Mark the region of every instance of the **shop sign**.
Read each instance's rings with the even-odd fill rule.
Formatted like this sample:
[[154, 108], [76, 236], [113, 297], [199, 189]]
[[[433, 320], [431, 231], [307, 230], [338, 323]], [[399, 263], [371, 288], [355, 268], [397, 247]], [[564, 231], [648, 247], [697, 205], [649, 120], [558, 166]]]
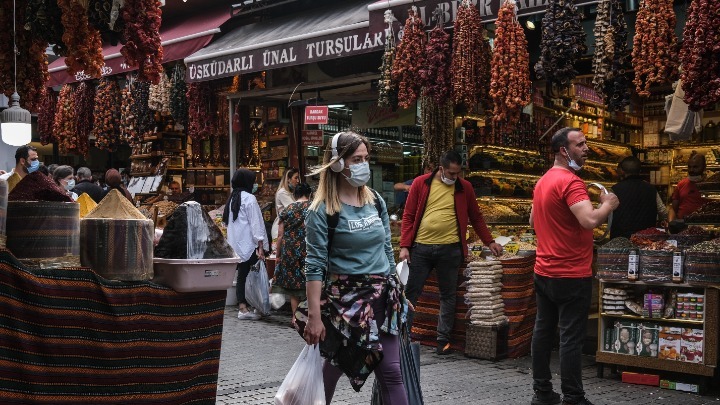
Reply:
[[326, 35], [289, 42], [283, 44], [243, 51], [220, 57], [187, 62], [187, 78], [189, 82], [209, 80], [236, 75], [309, 63], [367, 53], [384, 49], [384, 31], [373, 32], [364, 27]]
[[323, 130], [303, 130], [301, 133], [303, 146], [317, 146], [321, 147], [323, 144]]
[[377, 102], [360, 103], [358, 109], [353, 110], [352, 119], [352, 126], [365, 129], [374, 128], [395, 127], [400, 126], [415, 125], [415, 108], [405, 109], [393, 109], [389, 107], [379, 107]]
[[328, 124], [328, 106], [306, 106], [305, 111], [305, 125], [311, 125]]

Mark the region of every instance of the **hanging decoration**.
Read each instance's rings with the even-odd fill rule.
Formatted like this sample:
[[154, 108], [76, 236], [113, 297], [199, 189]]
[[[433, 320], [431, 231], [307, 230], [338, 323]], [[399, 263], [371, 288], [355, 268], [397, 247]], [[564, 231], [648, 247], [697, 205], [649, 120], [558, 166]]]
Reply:
[[131, 147], [137, 146], [143, 141], [143, 137], [152, 135], [155, 125], [153, 112], [150, 109], [148, 105], [149, 97], [150, 83], [136, 79], [133, 87], [132, 88], [132, 106], [131, 104], [132, 114], [136, 117], [137, 123], [137, 129], [136, 138], [127, 140]]
[[76, 109], [74, 105], [75, 99], [74, 94], [74, 90], [71, 85], [65, 84], [61, 89], [58, 99], [54, 121], [53, 128], [54, 139], [58, 142], [58, 146], [62, 154], [66, 153], [66, 140], [76, 143], [76, 139], [73, 142], [72, 137], [77, 137], [77, 124]]
[[499, 10], [496, 25], [495, 49], [492, 56], [490, 94], [494, 105], [493, 118], [493, 124], [505, 124], [501, 126], [494, 125], [496, 136], [501, 135], [496, 132], [502, 128], [506, 130], [513, 130], [515, 125], [520, 119], [520, 115], [524, 106], [530, 103], [531, 84], [529, 70], [529, 55], [527, 47], [527, 41], [522, 27], [517, 20], [515, 0], [505, 0]]
[[421, 75], [424, 82], [423, 90], [424, 94], [430, 97], [438, 104], [443, 104], [451, 97], [450, 76], [450, 66], [452, 58], [452, 49], [450, 45], [450, 35], [443, 28], [440, 16], [435, 13], [437, 24], [430, 33], [430, 38], [426, 47], [425, 66], [421, 70]]
[[421, 116], [423, 140], [425, 146], [424, 151], [423, 162], [430, 163], [437, 167], [439, 164], [441, 155], [454, 148], [454, 114], [452, 101], [448, 100], [442, 103], [438, 103], [431, 97], [423, 94], [420, 101], [421, 105]]
[[113, 0], [89, 0], [88, 5], [88, 21], [99, 31], [103, 41], [109, 43], [114, 46], [121, 42], [124, 28], [124, 21], [121, 17], [117, 19], [114, 24], [111, 24], [113, 7]]
[[395, 58], [392, 65], [392, 79], [397, 83], [398, 95], [398, 106], [401, 108], [408, 108], [414, 105], [420, 94], [422, 83], [420, 75], [421, 68], [426, 65], [425, 58], [425, 37], [424, 26], [419, 16], [417, 7], [413, 6], [408, 12], [408, 17], [405, 24], [401, 41], [397, 46]]
[[24, 29], [32, 33], [35, 38], [52, 45], [53, 53], [60, 56], [66, 55], [67, 49], [63, 41], [64, 28], [62, 22], [62, 12], [56, 0], [28, 0], [26, 9]]
[[54, 135], [53, 127], [57, 105], [57, 95], [51, 88], [43, 87], [42, 103], [38, 113], [38, 131], [40, 138], [41, 145], [45, 145], [56, 142]]
[[76, 133], [71, 137], [63, 138], [59, 138], [60, 146], [60, 150], [65, 153], [83, 156], [87, 156], [89, 145], [89, 136], [92, 130], [94, 119], [93, 119], [95, 96], [95, 86], [86, 84], [88, 82], [82, 82], [77, 85], [73, 94], [73, 106], [75, 110], [74, 116], [76, 121]]
[[122, 16], [125, 22], [123, 36], [125, 43], [121, 50], [127, 64], [133, 67], [138, 67], [138, 80], [148, 81], [156, 85], [160, 80], [163, 70], [162, 66], [163, 52], [160, 35], [161, 15], [160, 2], [156, 0], [126, 0], [121, 10]]
[[198, 83], [191, 83], [188, 87], [187, 95], [188, 103], [188, 135], [195, 140], [204, 140], [216, 132], [215, 101], [212, 90], [207, 82], [202, 82]]
[[170, 102], [172, 82], [163, 71], [160, 76], [160, 81], [156, 84], [150, 85], [150, 89], [148, 105], [151, 110], [156, 111], [165, 116], [170, 115]]
[[685, 93], [684, 100], [692, 111], [707, 109], [720, 102], [720, 4], [715, 0], [693, 0], [690, 5], [688, 12], [688, 19], [683, 34], [683, 40], [681, 52], [681, 61], [683, 68], [681, 75], [683, 89]]
[[78, 2], [74, 0], [56, 0], [62, 12], [61, 20], [64, 29], [63, 42], [67, 48], [65, 60], [69, 73], [73, 75], [82, 71], [87, 76], [97, 78], [101, 77], [104, 61], [102, 51], [102, 40], [99, 31], [90, 25], [88, 19], [87, 10]]
[[547, 10], [542, 22], [541, 56], [534, 68], [539, 79], [544, 79], [562, 88], [568, 88], [578, 73], [575, 66], [579, 59], [586, 53], [585, 36], [578, 11], [573, 1], [559, 0], [549, 0]]
[[95, 146], [99, 149], [111, 152], [116, 151], [120, 138], [120, 127], [121, 109], [122, 103], [120, 90], [116, 81], [111, 79], [105, 78], [101, 79], [96, 92], [94, 122], [92, 133], [95, 138]]
[[639, 95], [645, 97], [651, 96], [650, 89], [654, 86], [671, 83], [677, 79], [679, 62], [677, 57], [678, 51], [678, 39], [675, 33], [676, 17], [673, 7], [673, 0], [641, 0], [637, 15], [635, 28], [636, 32], [633, 40], [632, 63], [635, 75], [633, 82]]
[[398, 101], [397, 84], [393, 79], [392, 72], [396, 51], [395, 34], [393, 28], [393, 23], [397, 20], [391, 10], [386, 10], [384, 14], [384, 21], [389, 25], [385, 32], [385, 47], [382, 59], [382, 64], [380, 68], [379, 91], [378, 106], [397, 110]]
[[176, 123], [185, 126], [187, 125], [188, 109], [187, 90], [187, 86], [184, 79], [185, 75], [185, 70], [179, 63], [174, 69], [172, 77], [172, 81], [170, 93], [170, 113]]
[[594, 30], [595, 44], [595, 53], [593, 59], [593, 86], [598, 95], [602, 97], [609, 111], [620, 111], [630, 104], [631, 56], [627, 44], [628, 33], [624, 15], [623, 7], [620, 0], [602, 0], [598, 5], [598, 11]]
[[138, 133], [138, 121], [133, 108], [134, 103], [133, 96], [134, 78], [130, 75], [127, 86], [121, 90], [120, 94], [121, 98], [120, 138], [121, 141], [130, 145], [136, 144], [139, 138]]
[[454, 26], [454, 33], [451, 68], [452, 82], [452, 97], [455, 104], [461, 104], [469, 108], [475, 107], [479, 102], [483, 108], [487, 108], [489, 104], [491, 50], [478, 8], [470, 0], [463, 0], [458, 9], [457, 16]]

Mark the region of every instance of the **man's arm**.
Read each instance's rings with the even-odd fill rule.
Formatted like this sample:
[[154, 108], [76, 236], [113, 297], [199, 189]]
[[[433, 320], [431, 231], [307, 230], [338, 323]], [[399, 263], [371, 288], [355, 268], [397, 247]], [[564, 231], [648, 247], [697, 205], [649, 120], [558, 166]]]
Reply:
[[496, 256], [501, 256], [503, 249], [503, 247], [494, 241], [477, 203], [476, 197], [472, 187], [466, 187], [465, 190], [466, 198], [466, 202], [468, 206], [468, 212], [469, 218], [474, 230], [480, 237], [484, 245], [486, 245], [492, 252]]
[[658, 215], [659, 220], [662, 222], [662, 221], [666, 221], [668, 217], [668, 210], [665, 204], [662, 199], [656, 191], [656, 203]]
[[570, 206], [570, 210], [578, 220], [580, 224], [584, 229], [591, 230], [601, 225], [607, 218], [611, 212], [619, 206], [619, 200], [615, 194], [609, 193], [611, 194], [602, 194], [600, 197], [601, 205], [599, 208], [595, 208], [590, 200], [582, 200]]

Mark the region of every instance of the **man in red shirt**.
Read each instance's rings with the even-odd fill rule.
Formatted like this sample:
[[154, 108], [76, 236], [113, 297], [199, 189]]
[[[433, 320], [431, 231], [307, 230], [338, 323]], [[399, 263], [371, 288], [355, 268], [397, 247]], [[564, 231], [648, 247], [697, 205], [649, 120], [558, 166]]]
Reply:
[[688, 215], [698, 209], [708, 201], [702, 197], [696, 183], [703, 181], [704, 174], [706, 169], [706, 161], [705, 156], [701, 154], [693, 153], [688, 160], [688, 177], [680, 181], [677, 185], [672, 195], [672, 210], [670, 214], [670, 220], [683, 219]]
[[596, 209], [590, 201], [585, 183], [576, 174], [581, 168], [587, 158], [588, 149], [584, 135], [579, 128], [563, 128], [553, 135], [551, 143], [555, 158], [554, 165], [535, 185], [530, 222], [537, 235], [537, 255], [535, 267], [535, 288], [537, 304], [537, 312], [532, 343], [533, 387], [535, 392], [531, 405], [556, 405], [561, 403], [560, 395], [552, 390], [550, 359], [555, 337], [555, 331], [559, 327], [560, 349], [561, 388], [564, 396], [563, 405], [579, 404], [592, 405], [585, 397], [582, 381], [581, 356], [592, 292], [593, 229], [602, 224], [619, 204], [618, 198], [612, 193], [600, 196], [601, 206]]

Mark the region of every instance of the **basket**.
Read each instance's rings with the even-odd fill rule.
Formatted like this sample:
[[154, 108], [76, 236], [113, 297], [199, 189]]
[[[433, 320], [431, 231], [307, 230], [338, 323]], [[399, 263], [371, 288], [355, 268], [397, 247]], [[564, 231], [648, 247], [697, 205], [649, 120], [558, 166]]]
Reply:
[[673, 255], [673, 251], [640, 250], [639, 271], [639, 279], [643, 281], [654, 282], [668, 282], [672, 281]]
[[507, 324], [502, 324], [498, 326], [481, 326], [467, 323], [466, 330], [465, 355], [472, 358], [485, 359], [495, 361], [505, 358], [507, 354]]
[[720, 283], [720, 253], [696, 252], [686, 252], [684, 267], [686, 281], [694, 283], [705, 284], [715, 284]]
[[632, 250], [628, 248], [622, 249], [604, 249], [598, 249], [596, 266], [598, 279], [607, 280], [623, 280], [627, 279], [629, 260], [629, 255]]

